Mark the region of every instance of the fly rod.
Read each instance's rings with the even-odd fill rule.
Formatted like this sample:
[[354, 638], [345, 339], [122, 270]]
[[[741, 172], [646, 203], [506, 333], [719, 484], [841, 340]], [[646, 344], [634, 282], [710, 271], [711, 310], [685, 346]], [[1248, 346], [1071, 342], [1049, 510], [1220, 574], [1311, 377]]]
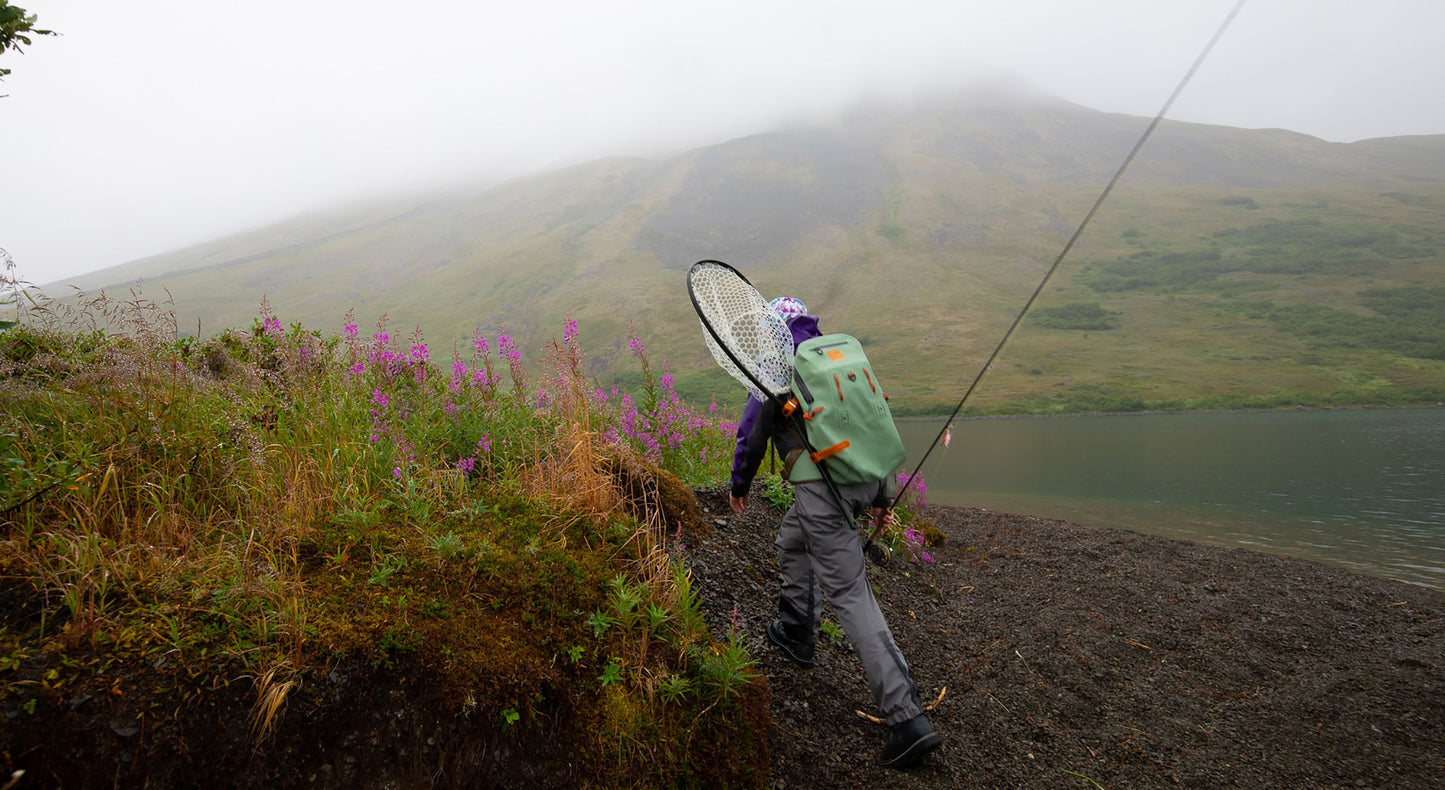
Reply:
[[[997, 345], [977, 373], [939, 432], [896, 495], [889, 509], [895, 508], [904, 497], [923, 464], [948, 430], [967, 400], [973, 393], [1027, 313], [1081, 236], [1086, 228], [1194, 75], [1237, 16], [1248, 0], [1239, 0], [1222, 23], [1145, 130], [1062, 249]], [[876, 538], [882, 527], [882, 521], [868, 538], [870, 543]]]

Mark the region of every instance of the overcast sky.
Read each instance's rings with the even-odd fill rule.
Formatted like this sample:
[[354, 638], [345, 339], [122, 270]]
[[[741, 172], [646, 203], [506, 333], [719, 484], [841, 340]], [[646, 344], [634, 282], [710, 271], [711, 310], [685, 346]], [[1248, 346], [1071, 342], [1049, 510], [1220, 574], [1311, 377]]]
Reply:
[[[340, 203], [438, 183], [493, 179], [602, 155], [659, 155], [764, 129], [780, 120], [819, 113], [868, 95], [906, 95], [1004, 77], [1093, 108], [1152, 117], [1237, 0], [735, 0], [709, 4], [670, 0], [483, 0], [246, 0], [13, 0], [63, 36], [37, 39], [23, 54], [0, 57], [12, 72], [0, 92], [0, 241], [27, 280], [42, 284]], [[1445, 0], [1251, 0], [1169, 115], [1176, 119], [1251, 128], [1282, 127], [1339, 142], [1382, 136], [1445, 133]]]

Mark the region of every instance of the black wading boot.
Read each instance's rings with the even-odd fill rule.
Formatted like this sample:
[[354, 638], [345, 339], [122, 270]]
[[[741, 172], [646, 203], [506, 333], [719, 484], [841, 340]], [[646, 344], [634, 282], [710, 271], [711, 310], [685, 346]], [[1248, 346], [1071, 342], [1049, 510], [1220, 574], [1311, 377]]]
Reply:
[[791, 638], [781, 620], [775, 620], [766, 628], [766, 634], [770, 642], [779, 647], [792, 662], [803, 668], [812, 668], [814, 664], [814, 644], [801, 642]]
[[921, 714], [909, 720], [889, 727], [889, 738], [884, 747], [880, 756], [880, 764], [885, 767], [894, 768], [906, 768], [915, 765], [929, 752], [941, 745], [942, 737], [934, 731], [924, 715]]

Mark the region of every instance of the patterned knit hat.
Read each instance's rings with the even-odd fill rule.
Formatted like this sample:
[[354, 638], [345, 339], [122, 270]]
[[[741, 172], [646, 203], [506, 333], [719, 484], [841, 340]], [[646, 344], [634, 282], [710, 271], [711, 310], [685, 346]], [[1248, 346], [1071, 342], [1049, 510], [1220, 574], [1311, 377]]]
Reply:
[[807, 309], [803, 302], [793, 297], [779, 297], [772, 300], [769, 304], [772, 309], [785, 323], [799, 316], [808, 315]]

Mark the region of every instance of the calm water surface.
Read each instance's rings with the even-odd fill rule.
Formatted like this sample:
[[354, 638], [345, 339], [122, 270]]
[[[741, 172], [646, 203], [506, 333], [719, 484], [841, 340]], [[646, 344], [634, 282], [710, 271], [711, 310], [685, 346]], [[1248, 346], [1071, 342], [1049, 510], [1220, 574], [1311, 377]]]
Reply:
[[[936, 447], [924, 468], [930, 502], [1024, 513], [1310, 558], [1445, 590], [1445, 409], [1430, 409], [1217, 413], [967, 420], [954, 422], [950, 448]], [[900, 421], [911, 469], [942, 427], [942, 421]]]

